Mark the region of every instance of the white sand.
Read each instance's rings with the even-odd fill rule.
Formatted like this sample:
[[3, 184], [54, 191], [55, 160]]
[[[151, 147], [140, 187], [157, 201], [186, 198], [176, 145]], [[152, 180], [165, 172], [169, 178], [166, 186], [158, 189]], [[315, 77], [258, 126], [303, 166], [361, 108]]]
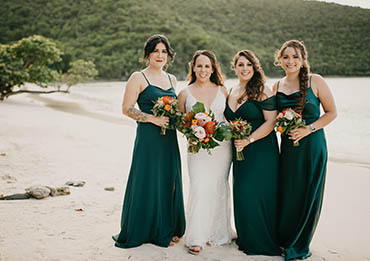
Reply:
[[[36, 200], [0, 201], [0, 260], [14, 261], [25, 260], [203, 260], [283, 260], [279, 257], [250, 257], [238, 251], [235, 244], [205, 250], [198, 256], [189, 255], [186, 250], [183, 239], [173, 247], [163, 248], [148, 244], [132, 249], [115, 248], [111, 236], [119, 232], [122, 202], [130, 164], [135, 133], [135, 122], [117, 114], [103, 114], [81, 105], [76, 99], [72, 100], [66, 94], [56, 94], [45, 96], [34, 96], [21, 94], [0, 103], [0, 154], [5, 152], [7, 156], [0, 156], [0, 194], [22, 193], [26, 187], [36, 184], [55, 186], [63, 185], [68, 180], [86, 180], [85, 187], [71, 187], [71, 195]], [[309, 260], [341, 260], [345, 261], [370, 260], [370, 170], [366, 167], [352, 166], [343, 162], [329, 162], [324, 205], [319, 225], [311, 247], [314, 256]], [[183, 168], [184, 199], [187, 200], [188, 182], [185, 152], [185, 139], [179, 137]], [[105, 191], [104, 187], [115, 186], [115, 192]], [[75, 211], [80, 207], [85, 211]]]

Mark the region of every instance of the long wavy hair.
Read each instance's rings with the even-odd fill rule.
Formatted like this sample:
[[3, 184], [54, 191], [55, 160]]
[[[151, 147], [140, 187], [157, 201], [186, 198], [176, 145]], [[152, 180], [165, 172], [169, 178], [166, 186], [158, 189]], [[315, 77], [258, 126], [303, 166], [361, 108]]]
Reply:
[[246, 96], [248, 100], [260, 100], [263, 98], [265, 85], [265, 75], [259, 60], [253, 52], [249, 50], [242, 50], [235, 54], [231, 64], [234, 71], [240, 57], [245, 57], [248, 61], [252, 63], [254, 73], [252, 77], [248, 82], [245, 87], [245, 92], [238, 98], [237, 103], [241, 104]]
[[199, 50], [194, 53], [194, 54], [190, 62], [189, 63], [189, 70], [188, 74], [186, 78], [189, 81], [188, 86], [196, 81], [196, 76], [194, 70], [197, 58], [201, 55], [207, 56], [211, 62], [213, 70], [213, 72], [210, 77], [210, 81], [214, 83], [218, 86], [224, 86], [224, 78], [223, 78], [221, 69], [217, 61], [217, 59], [215, 55], [212, 51], [208, 50]]
[[306, 97], [308, 92], [309, 82], [310, 67], [308, 60], [308, 54], [305, 46], [302, 41], [294, 40], [289, 40], [284, 43], [279, 50], [276, 51], [275, 55], [275, 59], [274, 66], [281, 66], [280, 58], [281, 59], [286, 48], [290, 47], [294, 48], [297, 53], [299, 53], [303, 61], [299, 74], [299, 91], [300, 95], [297, 100], [297, 104], [295, 109], [300, 112], [302, 112], [305, 104], [307, 100]]
[[168, 65], [172, 63], [174, 59], [175, 55], [175, 53], [169, 42], [169, 41], [166, 36], [160, 34], [156, 34], [151, 36], [146, 40], [146, 41], [144, 45], [144, 56], [142, 60], [141, 58], [141, 61], [146, 63], [147, 65], [149, 55], [154, 51], [158, 43], [162, 43], [165, 45], [168, 56], [167, 63], [165, 67], [166, 70], [168, 66]]

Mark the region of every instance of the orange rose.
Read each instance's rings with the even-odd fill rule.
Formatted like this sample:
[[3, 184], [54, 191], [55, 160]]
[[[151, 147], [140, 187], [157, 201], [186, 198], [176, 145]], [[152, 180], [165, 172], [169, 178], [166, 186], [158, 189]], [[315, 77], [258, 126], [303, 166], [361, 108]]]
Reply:
[[283, 127], [282, 126], [278, 126], [277, 129], [277, 131], [281, 133], [282, 135], [283, 131]]
[[209, 141], [209, 138], [205, 138], [204, 141], [206, 143], [210, 142]]
[[185, 120], [188, 121], [190, 120], [191, 116], [191, 112], [187, 112], [185, 116]]
[[199, 120], [196, 119], [192, 120], [192, 125], [197, 125], [198, 121]]
[[212, 121], [207, 122], [204, 126], [205, 130], [207, 134], [213, 134], [215, 130], [216, 127], [214, 122]]
[[170, 111], [171, 110], [171, 106], [167, 104], [166, 104], [164, 108], [166, 111]]
[[170, 104], [171, 97], [167, 96], [164, 96], [163, 99], [162, 99], [165, 104]]

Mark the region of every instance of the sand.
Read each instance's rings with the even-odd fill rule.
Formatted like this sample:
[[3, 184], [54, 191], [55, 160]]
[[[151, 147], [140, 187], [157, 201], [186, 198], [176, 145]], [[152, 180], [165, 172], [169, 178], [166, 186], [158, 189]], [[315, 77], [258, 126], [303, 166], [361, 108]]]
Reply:
[[[119, 232], [120, 220], [124, 191], [129, 170], [136, 123], [118, 113], [107, 114], [89, 107], [75, 95], [73, 99], [67, 94], [39, 95], [22, 94], [11, 97], [0, 104], [0, 165], [0, 194], [22, 193], [26, 187], [37, 184], [53, 186], [60, 186], [69, 180], [84, 180], [87, 184], [83, 187], [71, 187], [71, 194], [66, 196], [50, 197], [40, 200], [35, 199], [12, 201], [0, 201], [0, 260], [14, 261], [23, 260], [200, 260], [282, 260], [282, 257], [247, 256], [238, 250], [235, 244], [213, 248], [207, 248], [198, 256], [188, 255], [183, 239], [173, 247], [163, 248], [148, 244], [132, 249], [115, 248], [111, 236]], [[321, 218], [311, 246], [313, 257], [309, 260], [341, 260], [345, 261], [370, 260], [370, 169], [366, 166], [354, 166], [338, 160], [329, 160], [324, 203]], [[188, 186], [185, 139], [179, 135], [180, 149], [182, 158], [183, 172], [184, 199], [187, 200]], [[114, 187], [115, 191], [105, 191], [104, 187]]]

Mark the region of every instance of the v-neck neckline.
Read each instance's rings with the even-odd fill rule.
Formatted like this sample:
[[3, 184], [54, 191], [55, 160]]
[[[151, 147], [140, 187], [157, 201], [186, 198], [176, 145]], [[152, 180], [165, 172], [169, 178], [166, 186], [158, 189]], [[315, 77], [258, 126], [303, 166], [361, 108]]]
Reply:
[[188, 93], [198, 102], [200, 102], [204, 104], [205, 108], [208, 112], [210, 111], [212, 106], [216, 100], [218, 95], [220, 91], [220, 87], [219, 86], [217, 87], [218, 89], [215, 96], [214, 97], [208, 109], [205, 103], [201, 101], [193, 95], [190, 89], [188, 89]]
[[229, 103], [229, 98], [228, 96], [226, 101], [227, 105], [232, 113], [235, 113], [233, 114], [237, 113], [238, 110], [245, 104], [251, 100], [247, 100], [238, 106], [236, 110], [234, 111], [231, 107]]

